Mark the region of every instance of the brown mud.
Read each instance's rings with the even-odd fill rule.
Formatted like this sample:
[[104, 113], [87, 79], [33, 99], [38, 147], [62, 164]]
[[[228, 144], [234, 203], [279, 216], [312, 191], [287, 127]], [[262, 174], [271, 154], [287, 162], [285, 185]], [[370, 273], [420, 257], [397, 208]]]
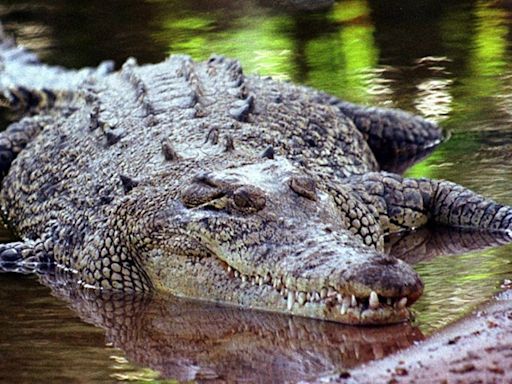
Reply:
[[504, 287], [508, 289], [497, 296], [490, 302], [467, 317], [455, 323], [429, 338], [413, 346], [387, 357], [329, 377], [325, 377], [315, 382], [357, 383], [512, 383], [512, 291], [509, 280]]

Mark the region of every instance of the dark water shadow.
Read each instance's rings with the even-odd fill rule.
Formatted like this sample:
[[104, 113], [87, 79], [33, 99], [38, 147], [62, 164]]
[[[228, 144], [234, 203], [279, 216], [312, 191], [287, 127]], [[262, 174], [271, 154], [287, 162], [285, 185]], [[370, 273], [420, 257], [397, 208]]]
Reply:
[[77, 313], [82, 320], [105, 330], [107, 342], [123, 350], [129, 360], [138, 365], [148, 367], [159, 372], [163, 377], [186, 381], [191, 380], [233, 382], [293, 382], [317, 377], [322, 374], [350, 368], [365, 362], [383, 357], [400, 349], [406, 348], [423, 337], [420, 331], [409, 323], [399, 324], [387, 327], [356, 327], [289, 316], [241, 309], [179, 299], [154, 296], [132, 296], [85, 290], [77, 290], [65, 285], [55, 285], [55, 281], [44, 277], [44, 283], [52, 285], [52, 293], [58, 298], [67, 302], [70, 308]]
[[411, 264], [414, 265], [420, 262], [428, 261], [440, 256], [454, 256], [474, 251], [479, 251], [512, 243], [512, 237], [505, 232], [498, 231], [478, 230], [466, 228], [454, 228], [438, 226], [436, 227], [424, 227], [414, 231], [395, 234], [389, 236], [386, 242], [386, 252]]

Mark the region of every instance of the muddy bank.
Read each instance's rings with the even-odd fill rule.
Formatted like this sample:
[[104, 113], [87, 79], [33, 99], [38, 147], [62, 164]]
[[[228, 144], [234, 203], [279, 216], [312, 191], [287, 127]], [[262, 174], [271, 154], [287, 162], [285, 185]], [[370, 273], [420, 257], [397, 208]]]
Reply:
[[512, 383], [512, 290], [509, 289], [498, 296], [485, 306], [480, 308], [470, 316], [450, 326], [425, 341], [396, 354], [349, 371], [343, 372], [338, 375], [322, 378], [316, 382], [343, 383]]

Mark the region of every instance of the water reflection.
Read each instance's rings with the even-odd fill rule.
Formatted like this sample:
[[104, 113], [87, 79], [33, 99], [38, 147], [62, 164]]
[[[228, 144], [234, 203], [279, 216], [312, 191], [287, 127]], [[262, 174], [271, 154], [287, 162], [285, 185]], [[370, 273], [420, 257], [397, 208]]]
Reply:
[[438, 228], [423, 228], [412, 233], [391, 236], [386, 245], [388, 252], [414, 265], [424, 282], [426, 291], [414, 307], [418, 315], [415, 322], [426, 336], [453, 322], [482, 304], [499, 291], [504, 280], [509, 279], [512, 272], [510, 253], [512, 249], [511, 239], [508, 234], [464, 229], [436, 227]]
[[456, 256], [474, 251], [478, 251], [482, 252], [488, 249], [511, 243], [512, 239], [508, 234], [502, 232], [484, 231], [465, 228], [433, 227], [425, 227], [409, 233], [399, 233], [390, 235], [387, 239], [385, 246], [386, 252], [413, 265], [430, 261], [437, 257], [444, 256]]
[[[259, 73], [310, 85], [351, 101], [397, 107], [420, 113], [441, 122], [453, 135], [431, 155], [407, 171], [408, 176], [450, 179], [507, 204], [512, 204], [512, 129], [511, 8], [506, 1], [463, 0], [443, 1], [340, 0], [330, 7], [307, 13], [282, 5], [286, 0], [209, 0], [187, 1], [132, 0], [128, 1], [0, 0], [0, 19], [47, 62], [74, 67], [98, 64], [102, 59], [113, 58], [119, 64], [132, 54], [142, 63], [159, 61], [170, 53], [188, 53], [200, 60], [215, 52], [240, 59], [247, 73]], [[390, 252], [414, 262], [426, 285], [424, 297], [415, 304], [418, 325], [424, 334], [429, 334], [462, 316], [493, 295], [512, 272], [509, 246], [493, 249], [478, 249], [497, 244], [488, 235], [422, 230], [407, 236], [396, 236], [389, 241]], [[0, 363], [9, 365], [0, 372], [16, 372], [17, 361], [39, 362], [27, 377], [41, 377], [46, 365], [57, 371], [54, 357], [75, 359], [68, 364], [79, 369], [61, 377], [74, 378], [89, 370], [98, 372], [96, 376], [86, 376], [90, 380], [152, 380], [159, 376], [153, 372], [134, 368], [127, 364], [121, 351], [105, 348], [100, 332], [91, 327], [81, 328], [78, 321], [60, 310], [44, 289], [19, 292], [23, 284], [12, 277], [8, 285], [2, 277], [4, 295], [0, 297], [4, 318], [11, 315], [24, 317], [31, 322], [2, 321], [1, 356], [9, 356]], [[301, 374], [334, 366], [347, 367], [376, 355], [355, 336], [337, 330], [325, 338], [336, 355], [331, 355], [314, 341], [291, 335], [292, 329], [284, 319], [277, 317], [276, 323], [259, 331], [278, 340], [272, 346], [283, 353], [280, 358]], [[112, 343], [121, 347], [126, 344], [128, 358], [166, 373], [165, 358], [155, 350], [164, 347], [152, 338], [156, 348], [138, 356], [135, 345], [142, 349], [142, 339], [123, 342], [121, 331], [111, 330]], [[164, 321], [156, 322], [158, 310], [164, 316], [176, 316], [176, 303], [168, 305], [172, 313], [151, 301], [143, 303], [142, 319], [162, 329], [137, 333], [141, 338], [159, 334], [173, 347], [170, 333], [180, 334]], [[40, 332], [49, 323], [39, 319], [41, 313], [55, 323], [81, 330], [91, 344], [68, 345], [64, 342], [45, 352], [44, 342], [59, 340], [64, 333]], [[107, 329], [105, 309], [93, 305], [96, 299], [76, 297], [76, 309], [82, 316], [98, 314], [91, 322]], [[258, 349], [256, 334], [227, 320], [225, 332], [240, 332], [249, 355]], [[225, 358], [234, 358], [223, 338], [217, 345], [212, 340], [222, 334], [212, 331], [210, 348]], [[218, 356], [205, 354], [197, 358], [209, 373], [227, 375], [229, 363], [215, 369], [206, 362]], [[192, 310], [201, 315], [201, 327], [211, 327], [207, 320], [213, 311], [200, 306]], [[318, 326], [302, 325], [302, 320], [293, 320], [311, 333], [318, 334]], [[39, 338], [38, 351], [27, 349], [35, 335]], [[241, 318], [255, 329], [264, 322]], [[300, 367], [295, 358], [310, 360], [308, 367]], [[183, 377], [194, 374], [193, 368], [182, 369]], [[28, 303], [32, 315], [19, 312]], [[312, 350], [320, 359], [300, 354]], [[95, 357], [84, 363], [83, 352]], [[241, 353], [243, 346], [237, 343], [233, 348]], [[244, 365], [256, 372], [256, 363]], [[359, 345], [361, 359], [357, 358], [355, 345]], [[263, 315], [264, 321], [273, 324], [269, 315]], [[287, 333], [287, 338], [279, 338], [280, 333]], [[121, 316], [128, 316], [126, 306]]]
[[224, 382], [292, 382], [317, 377], [321, 374], [342, 370], [373, 359], [382, 357], [423, 338], [419, 330], [409, 324], [401, 324], [389, 327], [366, 328], [345, 326], [333, 323], [212, 305], [176, 299], [152, 297], [102, 294], [94, 291], [75, 291], [69, 287], [59, 288], [53, 287], [53, 294], [69, 303], [70, 307], [85, 321], [105, 330], [107, 340], [114, 347], [122, 349], [131, 362], [157, 371], [164, 377], [182, 381], [197, 380], [220, 380]]

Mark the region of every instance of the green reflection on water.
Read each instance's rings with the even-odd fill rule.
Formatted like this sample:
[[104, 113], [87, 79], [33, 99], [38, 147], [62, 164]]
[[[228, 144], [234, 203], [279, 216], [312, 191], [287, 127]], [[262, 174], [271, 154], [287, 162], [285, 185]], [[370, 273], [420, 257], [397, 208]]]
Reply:
[[351, 0], [337, 3], [330, 14], [332, 21], [347, 22], [359, 18], [363, 18], [369, 16], [370, 10], [367, 1]]
[[293, 44], [287, 36], [281, 32], [290, 29], [290, 20], [283, 16], [258, 16], [245, 17], [235, 20], [228, 31], [218, 31], [214, 33], [208, 33], [214, 29], [215, 20], [206, 18], [192, 17], [177, 20], [173, 19], [165, 21], [163, 34], [174, 36], [169, 47], [169, 53], [179, 53], [188, 54], [198, 60], [203, 60], [214, 54], [220, 54], [235, 58], [242, 62], [247, 73], [256, 73], [264, 75], [272, 75], [282, 79], [293, 77]]
[[[502, 93], [505, 84], [504, 77], [507, 72], [507, 51], [508, 43], [507, 36], [509, 29], [505, 21], [509, 13], [502, 9], [491, 7], [489, 2], [479, 1], [473, 10], [474, 20], [470, 19], [467, 14], [459, 14], [459, 17], [446, 17], [443, 21], [442, 29], [444, 40], [449, 42], [458, 48], [466, 43], [468, 45], [467, 66], [459, 72], [452, 75], [457, 85], [450, 90], [454, 95], [452, 107], [454, 111], [446, 127], [455, 133], [452, 139], [438, 148], [430, 157], [407, 171], [407, 175], [413, 177], [424, 176], [434, 178], [446, 177], [444, 170], [439, 165], [457, 163], [456, 172], [459, 174], [449, 179], [465, 184], [465, 180], [459, 176], [464, 173], [465, 168], [469, 169], [475, 167], [474, 162], [461, 162], [460, 160], [477, 151], [481, 147], [480, 138], [475, 132], [466, 132], [470, 126], [475, 126], [475, 122], [495, 118], [496, 95]], [[467, 27], [456, 27], [469, 23], [474, 24], [471, 36]]]
[[504, 278], [509, 278], [512, 268], [510, 254], [512, 250], [512, 245], [502, 247], [481, 252], [475, 252], [454, 256], [444, 256], [438, 257], [425, 263], [420, 263], [414, 267], [422, 277], [425, 284], [425, 293], [415, 305], [415, 309], [418, 315], [417, 320], [419, 326], [425, 334], [429, 334], [469, 313], [483, 303], [500, 290], [500, 285]]
[[373, 103], [370, 91], [378, 60], [378, 54], [373, 37], [374, 28], [369, 18], [369, 9], [365, 1], [347, 1], [349, 2], [338, 3], [329, 19], [334, 24], [340, 26], [335, 33], [325, 35], [309, 41], [305, 51], [309, 69], [307, 77], [307, 84], [338, 96], [348, 98], [352, 101], [368, 104]]
[[507, 36], [509, 29], [506, 24], [506, 18], [509, 16], [505, 10], [490, 6], [488, 2], [479, 1], [475, 9], [475, 14], [477, 21], [474, 42], [474, 53], [471, 64], [473, 71], [478, 76], [474, 76], [475, 84], [479, 85], [478, 80], [483, 81], [483, 87], [474, 87], [486, 93], [492, 90], [489, 86], [498, 84], [506, 63], [505, 56], [507, 45]]

